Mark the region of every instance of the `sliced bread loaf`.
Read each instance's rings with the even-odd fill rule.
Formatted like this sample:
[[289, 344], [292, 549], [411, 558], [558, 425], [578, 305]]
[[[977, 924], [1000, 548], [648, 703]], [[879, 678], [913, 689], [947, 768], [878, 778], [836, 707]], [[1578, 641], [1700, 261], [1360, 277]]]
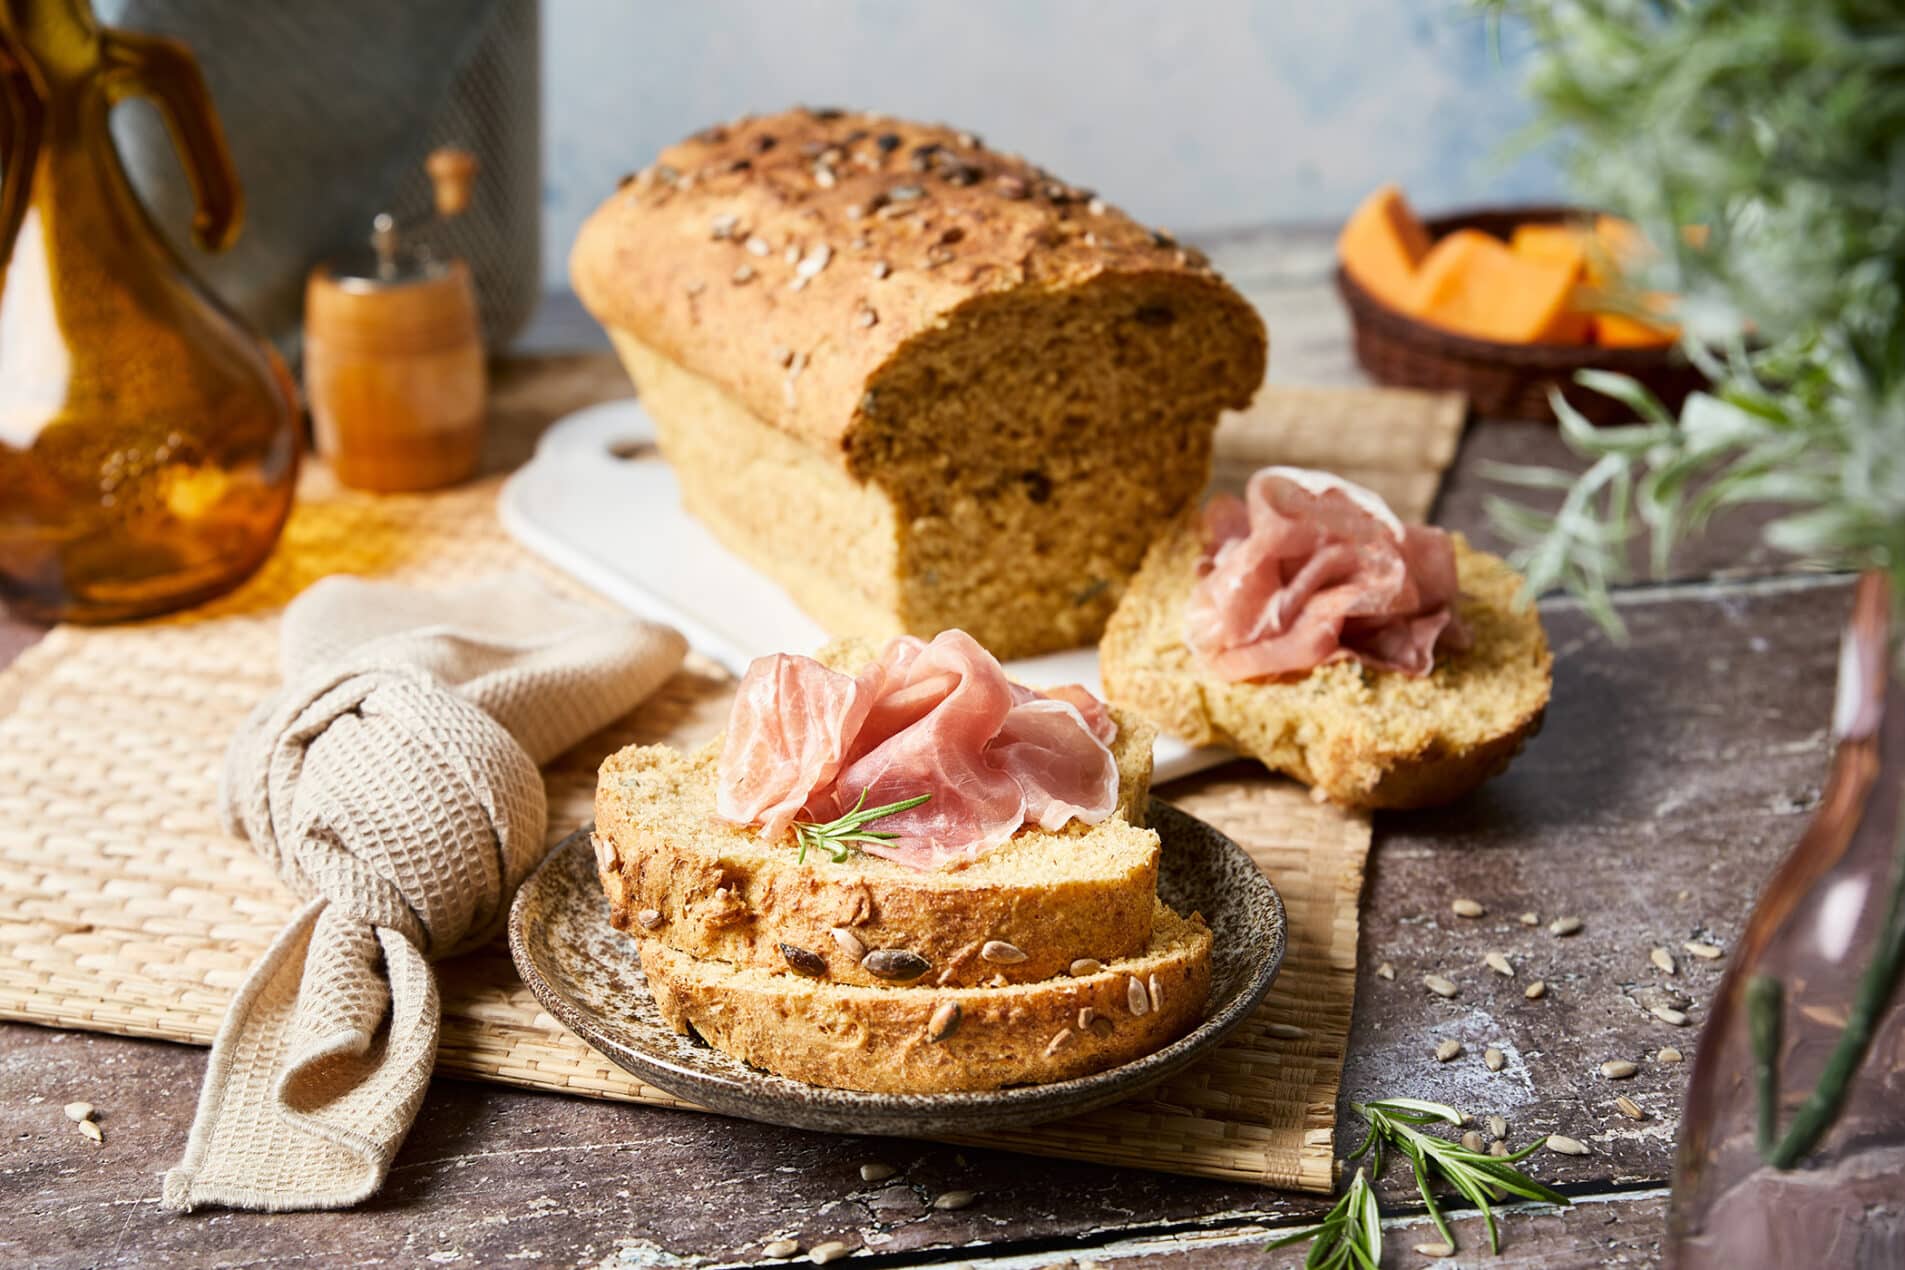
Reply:
[[1113, 710], [1120, 730], [1112, 748], [1120, 771], [1119, 812], [1094, 827], [1075, 823], [1053, 833], [1031, 825], [966, 867], [925, 872], [857, 852], [841, 864], [814, 850], [802, 861], [792, 841], [763, 842], [755, 830], [715, 818], [719, 739], [688, 755], [664, 746], [630, 747], [605, 761], [597, 783], [595, 843], [600, 874], [615, 925], [696, 956], [777, 971], [821, 964], [835, 982], [877, 985], [904, 982], [950, 985], [1036, 981], [1064, 973], [1079, 958], [1119, 958], [1143, 948], [1151, 932], [1159, 849], [1156, 834], [1143, 826], [1155, 728], [1128, 712]]
[[1149, 943], [1134, 955], [1040, 982], [994, 987], [867, 987], [688, 956], [654, 937], [641, 940], [641, 961], [661, 1015], [680, 1033], [692, 1029], [711, 1046], [740, 1060], [793, 1079], [836, 1088], [917, 1093], [979, 1090], [1068, 1079], [1132, 1061], [1180, 1037], [1201, 1019], [1210, 987], [1212, 935], [1198, 915], [1185, 919], [1158, 903]]
[[1107, 696], [1193, 744], [1225, 744], [1314, 787], [1339, 804], [1373, 808], [1410, 808], [1448, 803], [1500, 771], [1538, 728], [1550, 693], [1552, 656], [1534, 608], [1517, 601], [1522, 579], [1500, 558], [1471, 549], [1460, 535], [1452, 535], [1461, 592], [1459, 613], [1470, 642], [1462, 652], [1438, 651], [1433, 671], [1420, 679], [1347, 659], [1328, 663], [1299, 678], [1244, 682], [1227, 681], [1202, 665], [1185, 641], [1185, 612], [1203, 547], [1195, 518], [1188, 516], [1154, 545], [1109, 624], [1099, 651]]

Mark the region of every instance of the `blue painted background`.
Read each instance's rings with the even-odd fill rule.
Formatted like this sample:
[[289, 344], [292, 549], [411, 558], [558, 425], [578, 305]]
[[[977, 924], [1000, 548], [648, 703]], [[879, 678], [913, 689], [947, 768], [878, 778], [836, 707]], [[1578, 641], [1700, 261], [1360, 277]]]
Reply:
[[1554, 166], [1537, 155], [1509, 162], [1508, 143], [1528, 118], [1512, 31], [1498, 61], [1483, 23], [1461, 0], [979, 0], [547, 0], [544, 19], [546, 172], [544, 250], [547, 283], [563, 280], [567, 250], [582, 219], [624, 173], [648, 162], [660, 147], [712, 121], [797, 103], [853, 105], [956, 123], [1100, 192], [1144, 220], [1182, 231], [1212, 230], [1270, 220], [1335, 220], [1377, 183], [1398, 180], [1421, 209], [1556, 193]]

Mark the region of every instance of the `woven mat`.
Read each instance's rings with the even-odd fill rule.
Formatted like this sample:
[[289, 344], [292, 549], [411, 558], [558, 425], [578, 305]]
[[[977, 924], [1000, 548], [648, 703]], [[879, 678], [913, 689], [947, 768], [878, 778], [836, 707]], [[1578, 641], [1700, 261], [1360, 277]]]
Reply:
[[[536, 568], [564, 591], [589, 594], [542, 567], [504, 535], [494, 519], [494, 480], [435, 495], [374, 497], [339, 490], [314, 466], [280, 547], [262, 572], [234, 595], [176, 619], [109, 629], [58, 627], [0, 675], [0, 1017], [209, 1045], [230, 994], [293, 908], [290, 895], [248, 846], [221, 833], [214, 808], [216, 774], [227, 737], [250, 706], [274, 687], [278, 617], [285, 602], [319, 576], [345, 571], [433, 585], [507, 568]], [[1237, 766], [1161, 792], [1235, 837], [1273, 876], [1288, 906], [1291, 936], [1281, 976], [1263, 1010], [1216, 1056], [1141, 1100], [1066, 1122], [973, 1139], [1011, 1149], [1321, 1191], [1330, 1188], [1335, 1100], [1353, 1002], [1358, 896], [1371, 833], [1367, 819], [1315, 804], [1298, 787]], [[1332, 442], [1344, 468], [1387, 493], [1406, 517], [1421, 518], [1460, 433], [1460, 399], [1388, 394], [1278, 390], [1220, 433], [1223, 453], [1329, 466]], [[444, 1019], [438, 1069], [447, 1074], [659, 1105], [688, 1106], [612, 1066], [540, 1011], [500, 945], [441, 966]], [[704, 740], [724, 719], [731, 683], [714, 664], [695, 658], [652, 702], [549, 768], [551, 842], [588, 820], [599, 759], [624, 743]], [[575, 404], [559, 384], [542, 399]]]

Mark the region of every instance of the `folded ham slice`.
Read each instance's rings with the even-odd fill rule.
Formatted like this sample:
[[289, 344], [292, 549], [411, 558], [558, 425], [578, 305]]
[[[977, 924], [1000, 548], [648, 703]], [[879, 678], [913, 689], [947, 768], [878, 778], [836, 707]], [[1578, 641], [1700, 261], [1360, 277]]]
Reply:
[[1305, 674], [1330, 661], [1353, 656], [1370, 665], [1418, 677], [1431, 672], [1437, 647], [1457, 649], [1466, 642], [1453, 608], [1459, 589], [1452, 545], [1443, 530], [1402, 524], [1375, 493], [1323, 472], [1272, 466], [1252, 475], [1243, 500], [1225, 494], [1212, 499], [1204, 513], [1205, 550], [1186, 613], [1186, 640], [1201, 660], [1223, 679], [1239, 681]]
[[898, 637], [859, 676], [849, 676], [806, 657], [779, 655], [753, 661], [738, 690], [718, 764], [717, 814], [736, 824], [759, 824], [763, 838], [782, 836], [796, 819], [825, 823], [852, 809], [863, 797], [868, 808], [930, 794], [928, 801], [870, 826], [897, 837], [859, 849], [915, 868], [930, 869], [973, 860], [1031, 822], [1053, 831], [1075, 819], [1092, 825], [1117, 807], [1118, 771], [1109, 747], [1117, 731], [1104, 704], [1077, 684], [1042, 694], [1009, 682], [997, 660], [962, 631], [951, 630], [927, 643], [912, 637]]

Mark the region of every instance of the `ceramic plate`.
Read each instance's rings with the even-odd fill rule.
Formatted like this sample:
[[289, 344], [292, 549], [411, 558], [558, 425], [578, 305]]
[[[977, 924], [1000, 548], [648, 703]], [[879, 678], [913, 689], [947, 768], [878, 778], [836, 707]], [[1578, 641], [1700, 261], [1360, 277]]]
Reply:
[[1153, 798], [1148, 813], [1162, 843], [1158, 892], [1178, 912], [1202, 912], [1214, 934], [1212, 987], [1205, 1018], [1192, 1032], [1156, 1053], [1102, 1072], [1060, 1082], [984, 1092], [910, 1095], [839, 1090], [806, 1084], [760, 1071], [673, 1030], [660, 1018], [641, 974], [635, 941], [611, 927], [586, 829], [561, 842], [517, 894], [509, 919], [509, 942], [519, 972], [544, 1007], [560, 1022], [614, 1062], [655, 1087], [721, 1113], [789, 1126], [846, 1133], [927, 1136], [1020, 1126], [1088, 1111], [1135, 1095], [1197, 1060], [1249, 1017], [1276, 977], [1285, 948], [1285, 913], [1276, 889], [1241, 848], [1209, 825]]

